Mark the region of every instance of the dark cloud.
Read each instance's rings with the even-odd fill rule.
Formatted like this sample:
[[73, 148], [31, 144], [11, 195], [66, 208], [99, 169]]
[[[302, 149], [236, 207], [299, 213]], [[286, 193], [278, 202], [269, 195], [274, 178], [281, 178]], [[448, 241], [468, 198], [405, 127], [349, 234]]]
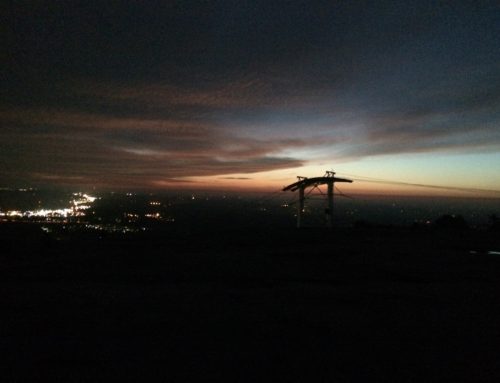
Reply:
[[[16, 176], [32, 181], [77, 182], [91, 182], [99, 185], [128, 184], [141, 184], [146, 187], [160, 181], [166, 181], [173, 178], [238, 173], [249, 173], [300, 166], [302, 162], [297, 159], [281, 156], [277, 153], [285, 148], [302, 147], [310, 144], [307, 140], [287, 139], [268, 141], [242, 137], [213, 126], [187, 124], [179, 121], [136, 119], [121, 119], [112, 117], [59, 112], [19, 111], [17, 115], [9, 112], [4, 118], [11, 128], [0, 132], [3, 171], [8, 180]], [[21, 130], [21, 134], [12, 134], [17, 129]]]
[[219, 179], [234, 180], [251, 180], [254, 178], [248, 177], [219, 177]]
[[250, 1], [176, 2], [133, 3], [91, 2], [71, 3], [53, 2], [30, 4], [21, 1], [6, 7], [1, 19], [4, 34], [0, 112], [0, 182], [43, 182], [109, 185], [164, 185], [187, 177], [249, 173], [294, 167], [319, 159], [351, 160], [378, 155], [451, 151], [494, 151], [500, 148], [500, 55], [495, 2], [454, 2], [450, 4], [423, 1], [370, 3], [318, 1], [271, 2], [256, 0]]

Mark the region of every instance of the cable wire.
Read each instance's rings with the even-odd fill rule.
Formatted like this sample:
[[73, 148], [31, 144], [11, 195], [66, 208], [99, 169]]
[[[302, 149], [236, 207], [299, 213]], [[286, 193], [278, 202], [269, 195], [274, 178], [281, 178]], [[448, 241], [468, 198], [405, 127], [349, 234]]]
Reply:
[[380, 179], [369, 177], [351, 174], [343, 173], [338, 173], [344, 176], [353, 177], [354, 181], [374, 183], [386, 184], [406, 186], [427, 188], [447, 190], [460, 191], [466, 192], [475, 193], [479, 192], [486, 193], [500, 194], [500, 190], [485, 189], [475, 188], [469, 188], [450, 186], [428, 184], [414, 183], [405, 182]]

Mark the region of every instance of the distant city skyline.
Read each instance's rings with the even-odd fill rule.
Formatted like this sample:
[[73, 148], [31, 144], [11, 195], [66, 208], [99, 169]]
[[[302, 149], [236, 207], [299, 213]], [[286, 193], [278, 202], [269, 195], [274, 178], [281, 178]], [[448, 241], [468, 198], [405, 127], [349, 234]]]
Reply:
[[[376, 2], [372, 3], [317, 1], [255, 1], [109, 3], [105, 2], [66, 3], [52, 2], [17, 3], [3, 8], [2, 97], [0, 103], [0, 187], [72, 187], [87, 190], [154, 190], [177, 189], [278, 190], [299, 176], [318, 177], [327, 170], [363, 176], [345, 188], [344, 192], [376, 194], [454, 195], [498, 197], [500, 188], [500, 6], [493, 1], [439, 3], [427, 1]], [[440, 189], [368, 182], [363, 177], [413, 184], [444, 186]]]

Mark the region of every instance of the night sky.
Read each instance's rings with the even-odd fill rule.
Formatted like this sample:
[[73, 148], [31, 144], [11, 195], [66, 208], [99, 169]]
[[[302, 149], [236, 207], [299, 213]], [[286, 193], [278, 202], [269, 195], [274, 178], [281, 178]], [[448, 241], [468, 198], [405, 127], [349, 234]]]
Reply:
[[0, 186], [44, 185], [128, 189], [143, 189], [179, 187], [279, 187], [294, 181], [296, 175], [319, 176], [328, 170], [409, 182], [500, 190], [500, 7], [496, 1], [397, 1], [235, 1], [39, 2], [1, 2], [1, 15]]

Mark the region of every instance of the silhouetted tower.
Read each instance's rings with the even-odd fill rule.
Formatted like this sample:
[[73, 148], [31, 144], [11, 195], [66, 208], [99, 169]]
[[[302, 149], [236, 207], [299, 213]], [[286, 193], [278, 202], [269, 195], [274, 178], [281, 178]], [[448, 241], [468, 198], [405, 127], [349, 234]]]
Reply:
[[352, 183], [352, 180], [335, 177], [335, 172], [331, 171], [326, 171], [325, 175], [321, 177], [305, 178], [307, 177], [297, 177], [298, 181], [283, 188], [283, 191], [299, 191], [298, 207], [297, 212], [297, 227], [300, 228], [302, 224], [302, 216], [304, 211], [305, 189], [309, 187], [317, 187], [321, 185], [327, 184], [327, 194], [328, 206], [325, 210], [327, 218], [327, 224], [331, 229], [333, 226], [333, 211], [334, 205], [333, 201], [334, 197], [334, 182], [345, 182]]

